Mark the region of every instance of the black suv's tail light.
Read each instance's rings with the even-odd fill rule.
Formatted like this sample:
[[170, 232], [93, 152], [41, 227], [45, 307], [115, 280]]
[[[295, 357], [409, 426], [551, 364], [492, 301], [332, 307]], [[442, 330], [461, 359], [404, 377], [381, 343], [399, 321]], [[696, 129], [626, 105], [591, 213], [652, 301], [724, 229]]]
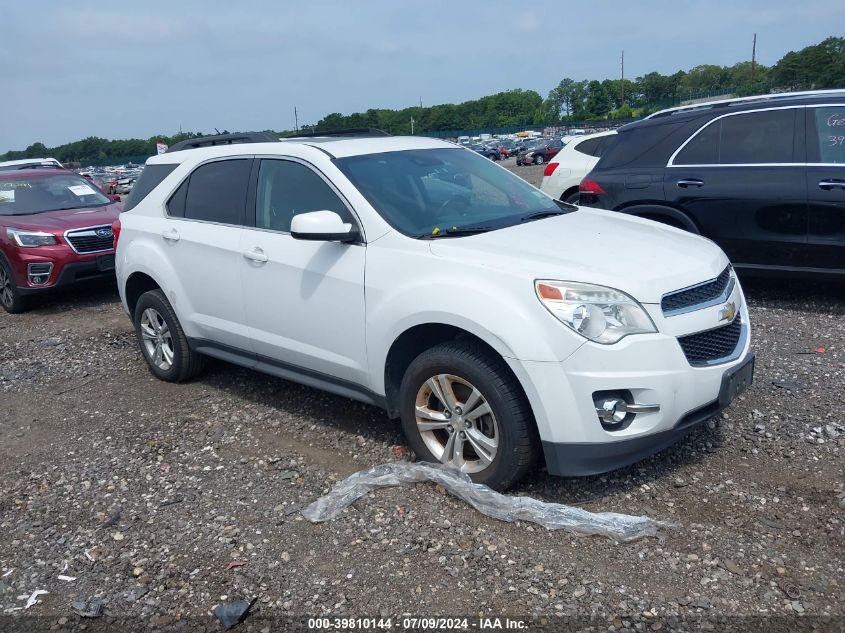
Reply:
[[605, 190], [595, 181], [588, 178], [584, 178], [581, 182], [579, 186], [579, 192], [582, 194], [588, 194], [597, 196], [602, 195], [606, 195]]

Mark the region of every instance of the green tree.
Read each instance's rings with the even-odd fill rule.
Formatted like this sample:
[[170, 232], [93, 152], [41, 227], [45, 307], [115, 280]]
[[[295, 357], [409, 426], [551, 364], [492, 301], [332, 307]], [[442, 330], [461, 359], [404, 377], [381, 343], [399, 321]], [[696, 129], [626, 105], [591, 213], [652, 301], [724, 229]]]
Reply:
[[819, 89], [845, 87], [845, 38], [839, 37], [830, 37], [815, 45], [806, 47], [798, 52], [789, 52], [778, 61], [771, 70], [769, 77], [771, 81], [775, 86], [793, 89]]

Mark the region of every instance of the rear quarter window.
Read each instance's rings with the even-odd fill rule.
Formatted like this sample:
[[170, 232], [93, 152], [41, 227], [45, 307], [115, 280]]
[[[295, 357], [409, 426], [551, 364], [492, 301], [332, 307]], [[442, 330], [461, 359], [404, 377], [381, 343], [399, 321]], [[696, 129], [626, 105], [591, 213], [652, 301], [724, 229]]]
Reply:
[[668, 120], [658, 125], [636, 125], [628, 130], [622, 129], [613, 140], [605, 145], [603, 154], [595, 169], [599, 170], [626, 167], [665, 167], [674, 151], [696, 130], [704, 124], [704, 120], [698, 118], [693, 120]]
[[136, 206], [171, 173], [175, 170], [178, 164], [154, 164], [156, 165], [146, 165], [124, 204], [123, 211], [128, 211]]

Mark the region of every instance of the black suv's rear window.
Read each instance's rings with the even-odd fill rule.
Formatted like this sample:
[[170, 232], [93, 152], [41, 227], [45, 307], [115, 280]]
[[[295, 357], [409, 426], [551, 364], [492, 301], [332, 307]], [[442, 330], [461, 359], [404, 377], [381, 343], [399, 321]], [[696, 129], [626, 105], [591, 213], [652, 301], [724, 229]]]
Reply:
[[127, 200], [124, 205], [123, 210], [128, 211], [136, 206], [171, 173], [175, 170], [178, 164], [156, 164], [156, 165], [146, 165], [129, 195]]

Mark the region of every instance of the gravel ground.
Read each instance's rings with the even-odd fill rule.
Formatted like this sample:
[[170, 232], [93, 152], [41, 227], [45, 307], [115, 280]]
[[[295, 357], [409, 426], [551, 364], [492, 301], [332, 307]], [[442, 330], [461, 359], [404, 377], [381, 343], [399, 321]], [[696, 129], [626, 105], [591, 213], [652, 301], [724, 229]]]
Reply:
[[[468, 630], [479, 630], [483, 617], [511, 617], [532, 630], [658, 631], [663, 630], [842, 630], [845, 626], [845, 418], [845, 288], [840, 285], [747, 281], [757, 365], [754, 386], [725, 412], [674, 447], [639, 464], [607, 475], [576, 479], [553, 478], [539, 470], [512, 492], [598, 511], [616, 511], [678, 522], [679, 528], [628, 544], [489, 519], [429, 483], [374, 492], [328, 524], [310, 524], [298, 511], [350, 473], [406, 455], [400, 430], [380, 410], [222, 363], [213, 363], [200, 378], [182, 386], [158, 382], [148, 373], [112, 286], [95, 286], [53, 296], [25, 315], [0, 314], [0, 606], [0, 630], [220, 630], [209, 610], [234, 599], [257, 600], [238, 631], [268, 631], [307, 625], [307, 616], [392, 618], [392, 628], [403, 629], [401, 614], [468, 617]], [[105, 615], [84, 620], [71, 609], [73, 601], [101, 600]], [[513, 169], [535, 183], [542, 174], [542, 166]], [[38, 589], [49, 591], [29, 610], [16, 610]]]

